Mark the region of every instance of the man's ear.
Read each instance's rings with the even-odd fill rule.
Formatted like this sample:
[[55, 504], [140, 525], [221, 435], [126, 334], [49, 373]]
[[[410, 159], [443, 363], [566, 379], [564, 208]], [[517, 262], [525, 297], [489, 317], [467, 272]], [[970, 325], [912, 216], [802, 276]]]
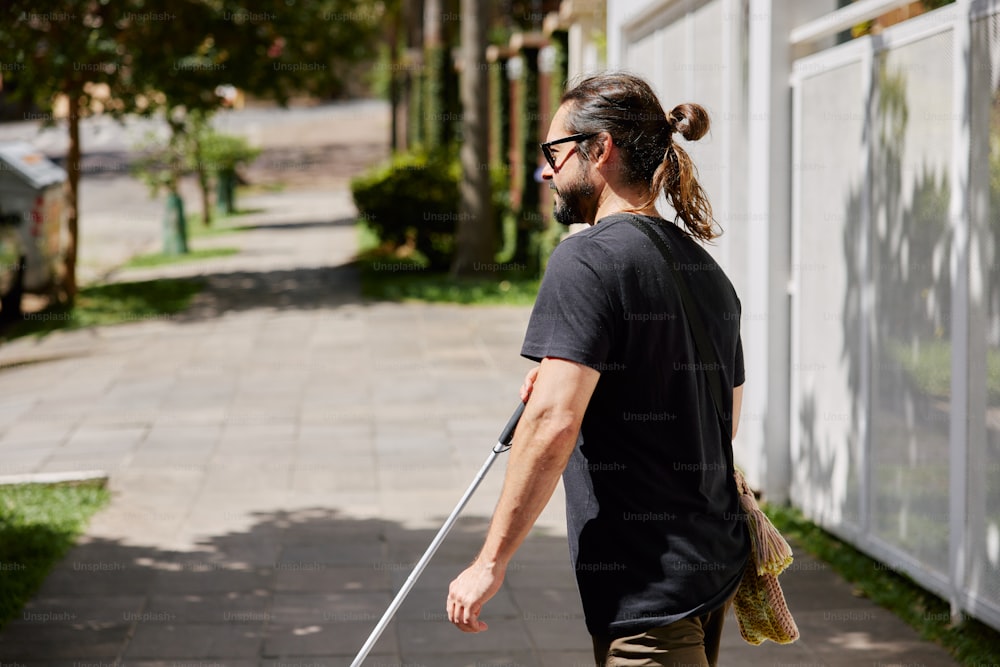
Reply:
[[605, 164], [611, 157], [611, 150], [613, 146], [613, 142], [610, 133], [606, 132], [601, 132], [597, 138], [598, 140], [593, 144], [592, 153], [592, 161], [595, 167], [599, 168]]

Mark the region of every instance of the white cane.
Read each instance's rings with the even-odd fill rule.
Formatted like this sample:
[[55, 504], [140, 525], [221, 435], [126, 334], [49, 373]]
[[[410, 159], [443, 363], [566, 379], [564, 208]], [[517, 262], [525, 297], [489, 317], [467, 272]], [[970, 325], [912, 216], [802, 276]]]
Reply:
[[520, 403], [504, 428], [490, 454], [457, 505], [451, 513], [387, 609], [352, 663], [350, 667], [360, 667], [379, 638], [456, 521], [462, 510], [481, 482], [499, 454], [507, 451], [510, 447], [514, 431], [525, 407], [525, 403]]

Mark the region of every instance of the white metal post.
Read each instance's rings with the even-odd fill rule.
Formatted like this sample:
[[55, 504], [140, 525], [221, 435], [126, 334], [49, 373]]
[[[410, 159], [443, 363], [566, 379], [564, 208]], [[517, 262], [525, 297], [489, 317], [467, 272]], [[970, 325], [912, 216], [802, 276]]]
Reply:
[[859, 483], [858, 532], [867, 537], [871, 526], [873, 464], [871, 428], [872, 416], [872, 346], [875, 339], [875, 294], [872, 247], [874, 229], [872, 180], [874, 168], [874, 153], [878, 95], [876, 83], [878, 64], [876, 41], [868, 38], [862, 64], [862, 84], [865, 103], [865, 130], [862, 134], [861, 203], [860, 207], [862, 238], [860, 243], [862, 250], [859, 260], [862, 269], [860, 282], [859, 325], [857, 330], [860, 362], [859, 394], [852, 398], [855, 402], [855, 413], [859, 415], [858, 434], [857, 478]]
[[789, 438], [789, 332], [788, 283], [790, 275], [790, 249], [791, 97], [789, 83], [791, 64], [791, 46], [788, 38], [794, 14], [785, 4], [772, 0], [750, 0], [749, 7], [749, 71], [748, 222], [748, 310], [759, 318], [747, 323], [744, 340], [748, 382], [747, 400], [748, 414], [763, 417], [754, 439], [760, 451], [760, 461], [748, 465], [753, 481], [762, 486], [770, 500], [781, 503], [787, 501], [790, 481]]
[[[802, 430], [799, 415], [801, 408], [801, 357], [801, 315], [802, 267], [801, 250], [802, 227], [801, 170], [793, 170], [791, 182], [791, 205], [792, 227], [791, 234], [790, 319], [790, 356], [789, 443], [789, 458], [793, 461], [802, 461], [814, 453], [802, 451]], [[803, 164], [803, 139], [802, 135], [803, 113], [803, 77], [795, 77], [792, 83], [792, 164]], [[796, 481], [801, 479], [801, 470], [792, 470], [789, 488], [789, 494], [792, 499], [802, 498], [807, 489], [800, 488]]]
[[971, 78], [969, 82], [970, 130], [969, 194], [968, 277], [968, 317], [966, 454], [966, 557], [955, 564], [966, 569], [960, 581], [964, 595], [963, 608], [1000, 629], [1000, 601], [990, 594], [989, 578], [992, 567], [987, 555], [988, 526], [987, 506], [990, 476], [996, 476], [996, 470], [989, 467], [1000, 464], [996, 459], [989, 460], [986, 420], [989, 401], [987, 391], [988, 322], [991, 315], [986, 293], [990, 264], [997, 261], [997, 240], [990, 231], [990, 223], [1000, 212], [990, 208], [990, 162], [993, 98], [1000, 76], [994, 50], [1000, 45], [1000, 23], [994, 16], [1000, 12], [1000, 1], [971, 3], [973, 25], [969, 63]]
[[969, 236], [970, 218], [969, 201], [971, 145], [971, 100], [970, 82], [972, 66], [971, 0], [957, 0], [953, 33], [953, 81], [951, 187], [949, 214], [952, 237], [950, 272], [952, 286], [951, 339], [951, 394], [949, 440], [949, 569], [951, 614], [953, 622], [959, 618], [961, 600], [966, 578], [965, 574], [971, 545], [966, 527], [968, 515], [967, 498], [969, 425], [973, 415], [969, 410], [969, 337]]

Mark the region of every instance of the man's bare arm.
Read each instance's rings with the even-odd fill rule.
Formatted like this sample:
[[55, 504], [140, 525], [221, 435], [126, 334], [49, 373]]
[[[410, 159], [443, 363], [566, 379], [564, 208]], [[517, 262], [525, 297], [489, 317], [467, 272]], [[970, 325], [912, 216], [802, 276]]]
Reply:
[[486, 625], [477, 619], [483, 605], [499, 589], [508, 563], [529, 532], [550, 498], [575, 446], [585, 410], [599, 378], [599, 373], [592, 368], [562, 359], [546, 358], [541, 364], [526, 407], [514, 436], [503, 487], [483, 548], [473, 564], [451, 583], [447, 605], [450, 620], [466, 632], [476, 632], [486, 629]]

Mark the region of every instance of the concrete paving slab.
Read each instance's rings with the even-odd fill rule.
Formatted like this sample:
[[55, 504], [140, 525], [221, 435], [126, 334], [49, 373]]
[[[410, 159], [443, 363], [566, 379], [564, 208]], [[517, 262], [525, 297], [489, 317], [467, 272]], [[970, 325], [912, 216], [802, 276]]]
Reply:
[[273, 570], [264, 567], [243, 571], [221, 569], [211, 572], [210, 577], [202, 572], [184, 570], [180, 571], [159, 571], [152, 584], [146, 590], [151, 594], [192, 595], [202, 594], [223, 597], [235, 594], [249, 594], [271, 590], [273, 574]]
[[212, 660], [227, 664], [229, 660], [259, 657], [264, 634], [260, 627], [241, 623], [189, 624], [138, 624], [125, 652], [124, 657], [127, 662], [138, 659], [179, 660]]
[[380, 591], [353, 591], [340, 593], [321, 593], [279, 592], [274, 595], [271, 610], [272, 617], [271, 624], [278, 626], [299, 626], [335, 624], [354, 622], [367, 622], [374, 626], [392, 599], [388, 592]]
[[[127, 663], [128, 667], [220, 667], [223, 663], [216, 660], [207, 661], [203, 659], [171, 659], [169, 660], [129, 660]], [[255, 660], [227, 659], [224, 662], [225, 667], [256, 667], [260, 664]], [[84, 667], [78, 664], [74, 667]]]
[[500, 618], [488, 620], [489, 630], [478, 634], [459, 633], [451, 624], [436, 622], [399, 620], [400, 634], [399, 638], [401, 654], [405, 661], [426, 661], [420, 656], [428, 654], [440, 653], [443, 647], [448, 647], [448, 651], [460, 654], [489, 653], [501, 651], [527, 652], [533, 649], [522, 619], [508, 619]]
[[20, 449], [12, 450], [0, 447], [0, 455], [2, 459], [0, 463], [0, 476], [21, 475], [41, 471], [50, 454], [45, 450]]
[[16, 626], [12, 629], [6, 629], [0, 639], [0, 660], [17, 663], [28, 660], [49, 660], [65, 658], [81, 661], [93, 660], [114, 662], [129, 634], [131, 625], [123, 624], [100, 628], [78, 627], [67, 621], [55, 621], [45, 624]]
[[[299, 626], [270, 626], [263, 650], [263, 657], [297, 656], [306, 657], [339, 657], [339, 661], [333, 664], [343, 665], [351, 662], [344, 657], [353, 657], [366, 641], [374, 625], [371, 621], [364, 620]], [[398, 623], [392, 622], [370, 652], [372, 665], [377, 664], [377, 656], [389, 656], [394, 659], [399, 653], [396, 627]]]
[[256, 591], [247, 593], [234, 592], [220, 595], [214, 593], [182, 594], [154, 594], [149, 599], [145, 610], [152, 618], [165, 618], [170, 622], [186, 624], [250, 623], [259, 624], [270, 621], [269, 614], [271, 599], [269, 591]]
[[144, 595], [117, 595], [112, 594], [80, 597], [37, 597], [26, 604], [20, 615], [8, 627], [16, 629], [18, 624], [36, 624], [65, 616], [66, 622], [87, 627], [107, 627], [129, 623], [131, 616], [142, 611], [146, 599]]
[[143, 594], [151, 589], [157, 577], [157, 573], [143, 568], [137, 568], [123, 560], [74, 560], [53, 570], [35, 595], [40, 598], [93, 596], [97, 597], [111, 593], [127, 596]]
[[335, 542], [326, 541], [322, 544], [309, 545], [295, 544], [286, 545], [281, 555], [281, 562], [290, 564], [299, 563], [319, 564], [329, 566], [343, 566], [356, 565], [373, 567], [383, 559], [384, 547], [380, 542], [338, 540], [334, 537]]
[[374, 566], [356, 565], [358, 566], [326, 566], [314, 571], [295, 570], [284, 568], [275, 572], [274, 589], [275, 593], [290, 592], [306, 592], [325, 591], [330, 593], [390, 591], [390, 580], [389, 573]]
[[48, 409], [41, 413], [41, 419], [36, 418], [36, 412], [34, 408], [21, 416], [23, 420], [8, 427], [0, 441], [0, 447], [8, 448], [28, 449], [60, 446], [70, 435], [75, 427], [75, 420], [61, 419], [52, 419], [54, 413]]

